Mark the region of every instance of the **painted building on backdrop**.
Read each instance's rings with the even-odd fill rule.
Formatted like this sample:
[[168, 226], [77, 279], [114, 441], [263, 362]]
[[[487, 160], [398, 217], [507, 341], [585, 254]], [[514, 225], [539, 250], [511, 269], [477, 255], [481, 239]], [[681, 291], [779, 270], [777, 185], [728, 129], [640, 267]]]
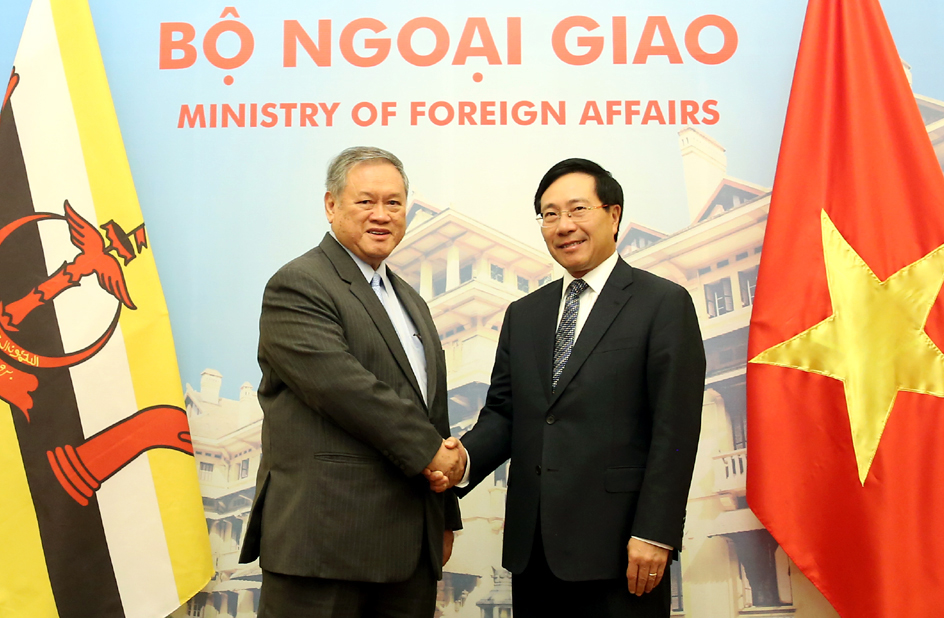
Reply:
[[[746, 506], [746, 359], [748, 328], [772, 189], [728, 176], [725, 147], [700, 129], [688, 126], [677, 132], [691, 224], [669, 235], [626, 219], [617, 249], [628, 263], [681, 284], [693, 296], [708, 360], [701, 435], [690, 496], [681, 559], [670, 570], [673, 616], [700, 618], [823, 618], [837, 615]], [[543, 250], [539, 251], [454, 209], [443, 209], [415, 197], [409, 206], [407, 234], [387, 263], [424, 296], [437, 326], [447, 360], [450, 421], [454, 435], [461, 435], [473, 425], [485, 398], [504, 311], [509, 303], [560, 276], [562, 271]], [[185, 397], [217, 574], [204, 590], [174, 613], [174, 618], [256, 618], [261, 580], [259, 564], [239, 565], [237, 559], [250, 509], [261, 450], [262, 413], [253, 386], [243, 383], [238, 401], [219, 397], [223, 376], [209, 368], [202, 373], [199, 391], [187, 384]], [[507, 473], [506, 463], [461, 502], [464, 528], [457, 536], [455, 550], [440, 584], [436, 616], [462, 618], [512, 618], [510, 574], [500, 566]], [[915, 95], [939, 162], [944, 160], [944, 102]]]

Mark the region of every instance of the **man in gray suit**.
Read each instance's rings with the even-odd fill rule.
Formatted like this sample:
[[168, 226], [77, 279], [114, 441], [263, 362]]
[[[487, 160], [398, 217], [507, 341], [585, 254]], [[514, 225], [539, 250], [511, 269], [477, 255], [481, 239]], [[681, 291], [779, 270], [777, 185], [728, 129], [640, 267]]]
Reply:
[[263, 297], [258, 358], [263, 374], [258, 396], [264, 412], [262, 435], [263, 457], [258, 476], [256, 494], [240, 559], [245, 563], [260, 556], [263, 573], [259, 618], [338, 616], [432, 617], [438, 580], [452, 549], [453, 531], [462, 527], [456, 496], [432, 492], [420, 471], [436, 469], [455, 479], [464, 465], [464, 452], [449, 435], [444, 354], [427, 305], [409, 285], [386, 268], [384, 261], [405, 235], [408, 182], [401, 163], [393, 154], [376, 148], [345, 149], [329, 166], [324, 203], [331, 230], [318, 246], [282, 267], [269, 281]]

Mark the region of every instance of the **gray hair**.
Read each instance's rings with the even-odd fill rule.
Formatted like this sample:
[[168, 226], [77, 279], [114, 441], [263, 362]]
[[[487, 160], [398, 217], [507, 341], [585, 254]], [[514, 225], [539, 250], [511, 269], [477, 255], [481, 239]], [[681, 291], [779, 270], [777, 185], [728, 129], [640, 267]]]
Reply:
[[385, 161], [393, 165], [401, 175], [404, 185], [405, 193], [409, 193], [409, 182], [402, 163], [399, 158], [387, 151], [376, 147], [357, 146], [345, 149], [332, 160], [328, 167], [326, 182], [326, 190], [338, 199], [345, 188], [349, 171], [358, 164], [367, 161]]

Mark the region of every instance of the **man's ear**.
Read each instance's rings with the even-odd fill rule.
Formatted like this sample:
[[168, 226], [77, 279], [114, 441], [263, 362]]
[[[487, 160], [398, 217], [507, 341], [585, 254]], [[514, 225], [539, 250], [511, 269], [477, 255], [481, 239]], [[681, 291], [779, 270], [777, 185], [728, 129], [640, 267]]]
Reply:
[[324, 196], [325, 211], [327, 219], [329, 223], [333, 223], [333, 220], [336, 208], [336, 203], [334, 198], [331, 192], [326, 192]]

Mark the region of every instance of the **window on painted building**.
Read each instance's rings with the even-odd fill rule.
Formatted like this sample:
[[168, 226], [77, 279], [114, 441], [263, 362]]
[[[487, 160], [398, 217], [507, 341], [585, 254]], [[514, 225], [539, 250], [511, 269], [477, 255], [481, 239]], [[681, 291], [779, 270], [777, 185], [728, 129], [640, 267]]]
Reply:
[[709, 318], [713, 318], [727, 313], [733, 311], [733, 299], [730, 278], [725, 278], [716, 282], [705, 285], [705, 292], [707, 307]]
[[517, 284], [518, 290], [526, 293], [529, 292], [529, 281], [526, 277], [518, 276], [517, 279]]
[[504, 282], [504, 268], [495, 264], [490, 264], [490, 275], [493, 280], [500, 282]]
[[682, 580], [680, 564], [677, 560], [671, 563], [669, 572], [671, 589], [671, 610], [679, 612], [683, 611], [684, 607], [682, 591]]
[[738, 588], [740, 609], [759, 607], [781, 607], [793, 604], [789, 561], [783, 551], [767, 531], [760, 529], [726, 535], [733, 541], [738, 559], [739, 576]]
[[187, 603], [187, 616], [194, 618], [203, 618], [205, 614], [204, 612], [208, 599], [208, 594], [204, 592], [200, 592]]
[[742, 306], [748, 306], [753, 304], [754, 295], [757, 281], [758, 265], [752, 268], [738, 273], [740, 285], [740, 289], [742, 302]]
[[211, 480], [214, 468], [214, 464], [206, 462], [199, 462], [199, 479], [203, 481], [207, 481]]
[[464, 283], [470, 281], [473, 277], [472, 278], [473, 268], [473, 264], [474, 263], [470, 262], [460, 267], [459, 275], [460, 283]]
[[444, 272], [438, 276], [434, 276], [432, 283], [432, 290], [433, 298], [442, 294], [446, 291], [446, 277]]
[[245, 458], [240, 463], [239, 474], [239, 478], [242, 479], [247, 477], [249, 473], [249, 458]]

